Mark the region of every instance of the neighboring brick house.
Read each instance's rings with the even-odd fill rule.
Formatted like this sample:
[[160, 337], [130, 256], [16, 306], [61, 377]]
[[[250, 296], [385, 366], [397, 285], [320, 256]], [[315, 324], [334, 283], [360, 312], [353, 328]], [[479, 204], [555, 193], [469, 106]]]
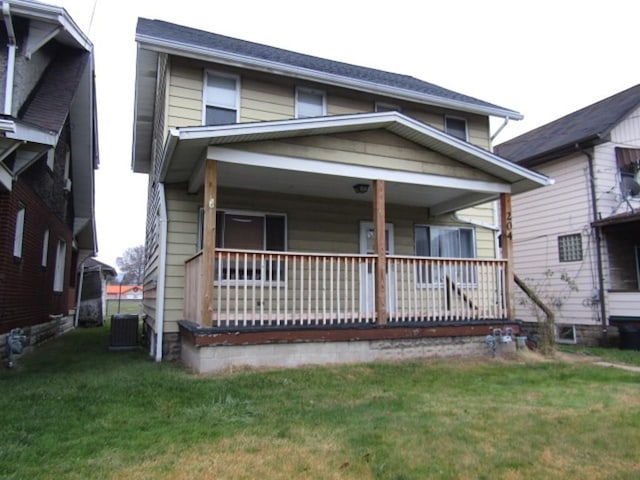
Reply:
[[0, 27], [0, 104], [3, 108], [0, 118], [0, 335], [16, 327], [33, 329], [69, 318], [76, 306], [78, 264], [96, 253], [94, 209], [94, 172], [98, 164], [97, 130], [95, 104], [93, 45], [63, 8], [25, 0], [2, 1], [3, 22]]
[[[640, 84], [616, 94], [496, 146], [496, 153], [519, 164], [554, 178], [555, 184], [540, 191], [532, 191], [515, 195], [512, 202], [513, 215], [514, 270], [519, 277], [538, 290], [555, 314], [559, 341], [595, 344], [615, 335], [615, 326], [640, 323]], [[516, 302], [518, 317], [528, 322], [538, 321], [533, 309]]]

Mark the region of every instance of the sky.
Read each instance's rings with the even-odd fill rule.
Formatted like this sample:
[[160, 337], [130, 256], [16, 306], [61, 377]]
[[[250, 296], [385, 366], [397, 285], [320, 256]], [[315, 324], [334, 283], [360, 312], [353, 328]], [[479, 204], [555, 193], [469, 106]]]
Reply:
[[[633, 0], [533, 0], [458, 0], [454, 2], [423, 0], [326, 0], [314, 3], [297, 0], [128, 0], [46, 0], [65, 9], [94, 44], [100, 156], [100, 166], [96, 173], [96, 217], [99, 260], [117, 268], [116, 260], [128, 248], [144, 244], [146, 209], [147, 177], [131, 171], [131, 153], [136, 46], [135, 33], [137, 17], [157, 19], [311, 55], [407, 75], [523, 113], [524, 121], [510, 121], [494, 141], [495, 145], [640, 83], [640, 37], [636, 23], [640, 15], [640, 3]], [[491, 121], [494, 133], [502, 125], [502, 118]]]

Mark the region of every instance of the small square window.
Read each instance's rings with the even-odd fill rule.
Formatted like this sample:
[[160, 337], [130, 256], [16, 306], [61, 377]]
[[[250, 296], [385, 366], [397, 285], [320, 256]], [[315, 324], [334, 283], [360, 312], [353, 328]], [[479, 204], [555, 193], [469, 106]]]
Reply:
[[558, 343], [576, 344], [576, 333], [574, 325], [556, 325], [556, 336]]
[[401, 112], [401, 108], [397, 105], [388, 103], [380, 102], [375, 102], [375, 111], [378, 112], [387, 112], [394, 111]]
[[467, 141], [468, 137], [467, 132], [467, 123], [465, 119], [454, 117], [450, 117], [446, 116], [445, 119], [445, 132], [450, 135], [454, 137], [462, 140]]
[[296, 102], [295, 106], [296, 110], [296, 118], [306, 118], [326, 115], [326, 100], [324, 92], [320, 91], [302, 88], [298, 88], [296, 91]]
[[558, 236], [558, 242], [559, 262], [566, 262], [581, 261], [583, 258], [581, 235], [579, 234], [571, 234], [571, 235]]

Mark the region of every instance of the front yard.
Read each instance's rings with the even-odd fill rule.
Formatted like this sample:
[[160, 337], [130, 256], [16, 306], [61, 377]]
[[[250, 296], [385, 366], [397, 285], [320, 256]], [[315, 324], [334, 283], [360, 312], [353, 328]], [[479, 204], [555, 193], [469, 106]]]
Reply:
[[[550, 479], [634, 479], [640, 477], [640, 373], [596, 366], [587, 361], [542, 361], [532, 356], [520, 361], [458, 359], [269, 371], [240, 371], [218, 376], [198, 377], [173, 364], [155, 364], [142, 352], [109, 352], [108, 327], [76, 330], [19, 359], [17, 370], [0, 370], [0, 479], [296, 479]], [[631, 362], [640, 357], [640, 352], [630, 353]]]

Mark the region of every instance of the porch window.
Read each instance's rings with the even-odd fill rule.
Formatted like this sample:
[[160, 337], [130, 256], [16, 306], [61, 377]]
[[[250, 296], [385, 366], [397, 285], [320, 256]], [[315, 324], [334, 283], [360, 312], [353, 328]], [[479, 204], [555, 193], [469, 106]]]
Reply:
[[466, 141], [468, 140], [467, 123], [465, 119], [456, 117], [445, 116], [445, 132], [450, 135], [459, 139]]
[[213, 72], [206, 72], [205, 78], [204, 107], [204, 119], [205, 125], [218, 125], [238, 123], [239, 101], [239, 79], [237, 76], [221, 74]]
[[20, 206], [16, 214], [14, 239], [13, 254], [14, 257], [21, 258], [22, 254], [24, 231], [25, 213], [26, 210], [24, 206]]
[[[220, 248], [258, 252], [267, 251], [273, 251], [282, 252], [286, 251], [286, 217], [281, 214], [270, 214], [247, 212], [218, 211], [216, 215], [216, 246]], [[284, 279], [284, 270], [281, 264], [279, 269], [276, 261], [271, 262], [253, 261], [254, 255], [251, 260], [247, 260], [246, 265], [243, 259], [237, 262], [230, 259], [216, 267], [216, 273], [218, 279], [227, 280], [260, 280], [265, 279], [273, 281]], [[199, 214], [198, 249], [202, 249], [203, 225], [203, 209], [201, 208]]]
[[566, 262], [581, 261], [583, 257], [581, 237], [581, 234], [573, 234], [569, 235], [558, 236], [558, 246], [559, 262]]
[[296, 91], [295, 114], [296, 118], [304, 118], [322, 116], [326, 115], [326, 96], [324, 92], [305, 88], [297, 88]]
[[[475, 247], [474, 232], [472, 228], [456, 227], [428, 226], [415, 226], [415, 250], [417, 256], [430, 257], [459, 258], [475, 258]], [[477, 276], [475, 270], [461, 265], [454, 268], [448, 268], [424, 265], [418, 273], [419, 283], [441, 283], [447, 280], [457, 283], [468, 284], [476, 283]]]

